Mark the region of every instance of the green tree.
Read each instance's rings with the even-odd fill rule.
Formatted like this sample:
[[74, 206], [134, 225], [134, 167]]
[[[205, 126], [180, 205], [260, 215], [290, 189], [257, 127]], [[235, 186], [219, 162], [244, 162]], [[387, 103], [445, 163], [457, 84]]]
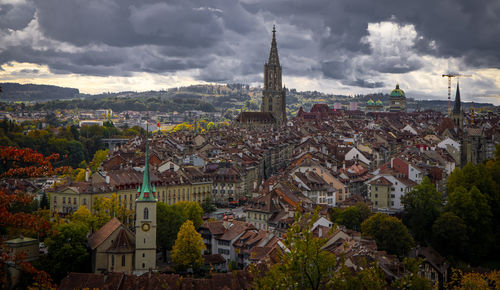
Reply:
[[113, 193], [110, 198], [106, 197], [98, 197], [94, 198], [93, 207], [94, 213], [93, 215], [95, 220], [93, 226], [93, 231], [97, 230], [114, 217], [118, 218], [123, 224], [127, 225], [131, 225], [134, 214], [134, 211], [127, 208], [125, 204], [120, 204], [118, 200], [118, 195], [115, 193]]
[[469, 190], [459, 185], [454, 191], [449, 194], [448, 203], [446, 208], [462, 219], [466, 223], [469, 242], [467, 254], [474, 263], [480, 262], [489, 253], [494, 242], [494, 236], [492, 231], [493, 227], [492, 222], [492, 214], [490, 206], [489, 207], [487, 196], [481, 193], [475, 185]]
[[195, 271], [199, 269], [203, 264], [204, 260], [201, 253], [206, 249], [206, 247], [200, 234], [196, 231], [192, 221], [188, 220], [183, 223], [177, 235], [177, 238], [173, 247], [172, 252], [172, 260], [176, 265], [179, 269], [186, 270], [190, 268]]
[[361, 227], [363, 235], [371, 237], [375, 240], [379, 249], [384, 250], [391, 254], [394, 254], [401, 258], [407, 255], [408, 251], [413, 247], [414, 242], [405, 225], [398, 218], [385, 215], [386, 214], [378, 213], [373, 215], [362, 223]]
[[387, 283], [385, 280], [385, 273], [375, 264], [369, 264], [365, 261], [361, 261], [361, 266], [359, 271], [355, 272], [344, 264], [343, 258], [341, 258], [340, 267], [336, 272], [334, 276], [327, 285], [330, 289], [343, 289], [348, 290], [363, 289], [378, 290], [387, 289]]
[[434, 186], [426, 176], [422, 182], [418, 185], [410, 192], [403, 196], [402, 200], [405, 210], [404, 221], [408, 226], [414, 238], [421, 243], [425, 243], [430, 241], [432, 232], [431, 230], [434, 223], [440, 214], [442, 201], [442, 197], [440, 193], [438, 193]]
[[269, 270], [262, 278], [256, 279], [254, 287], [260, 289], [323, 289], [336, 275], [335, 270], [337, 265], [337, 261], [335, 255], [322, 249], [327, 240], [313, 236], [311, 229], [318, 216], [317, 212], [312, 215], [307, 213], [304, 217], [297, 213], [295, 223], [288, 229], [284, 244], [285, 248], [278, 253], [278, 262], [271, 266]]
[[203, 217], [203, 210], [199, 204], [195, 202], [182, 202], [172, 205], [168, 205], [160, 201], [157, 205], [157, 244], [162, 251], [163, 258], [166, 259], [167, 251], [171, 249], [174, 243], [181, 225], [187, 220], [191, 220], [197, 229], [203, 222], [202, 215]]
[[425, 278], [420, 276], [419, 272], [423, 259], [408, 258], [404, 258], [405, 267], [408, 272], [404, 277], [393, 282], [392, 286], [398, 289], [418, 290], [435, 289], [431, 281]]
[[433, 241], [432, 246], [443, 255], [448, 256], [461, 257], [467, 245], [467, 227], [463, 220], [452, 212], [445, 212], [436, 220], [432, 228]]
[[343, 209], [334, 208], [331, 217], [333, 221], [337, 223], [345, 226], [350, 229], [357, 231], [361, 231], [361, 223], [365, 220], [372, 214], [370, 208], [366, 204], [362, 203], [357, 203], [356, 205]]
[[179, 202], [173, 206], [179, 206], [183, 210], [185, 218], [186, 218], [192, 221], [195, 228], [196, 229], [198, 229], [203, 223], [203, 209], [200, 205], [199, 203], [191, 201], [192, 202], [186, 201], [182, 201], [184, 202]]
[[107, 149], [105, 150], [99, 150], [95, 153], [91, 162], [90, 163], [90, 168], [92, 171], [93, 172], [97, 172], [98, 169], [104, 160], [107, 158], [109, 150]]
[[202, 207], [204, 212], [206, 213], [210, 213], [215, 211], [216, 209], [215, 205], [211, 197], [207, 197], [201, 204], [201, 208]]
[[42, 257], [37, 263], [37, 267], [46, 271], [50, 274], [54, 281], [58, 283], [63, 278], [70, 272], [88, 272], [90, 269], [90, 256], [86, 246], [87, 242], [87, 233], [89, 232], [89, 228], [85, 224], [78, 222], [60, 224], [55, 227], [56, 234], [53, 235], [45, 240], [45, 242], [48, 247], [48, 254]]
[[82, 205], [75, 211], [69, 216], [69, 218], [72, 222], [77, 223], [81, 223], [87, 226], [91, 231], [98, 230], [96, 223], [97, 223], [97, 217], [93, 215], [92, 214], [88, 208], [84, 205]]

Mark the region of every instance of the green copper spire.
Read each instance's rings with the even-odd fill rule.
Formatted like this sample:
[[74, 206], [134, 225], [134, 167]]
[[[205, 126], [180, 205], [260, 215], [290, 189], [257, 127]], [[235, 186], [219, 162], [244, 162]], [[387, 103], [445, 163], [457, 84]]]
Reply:
[[149, 157], [148, 134], [148, 127], [147, 125], [146, 132], [146, 137], [145, 162], [143, 178], [142, 186], [138, 189], [138, 195], [136, 201], [156, 201], [155, 194], [156, 194], [156, 190], [154, 186], [151, 186], [149, 174]]

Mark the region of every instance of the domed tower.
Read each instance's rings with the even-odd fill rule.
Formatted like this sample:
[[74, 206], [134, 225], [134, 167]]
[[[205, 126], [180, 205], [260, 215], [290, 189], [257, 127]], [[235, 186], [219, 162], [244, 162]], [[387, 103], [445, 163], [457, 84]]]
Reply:
[[392, 112], [399, 112], [406, 111], [406, 99], [404, 91], [399, 88], [399, 84], [397, 84], [395, 89], [392, 90], [390, 94], [390, 100], [389, 111]]
[[286, 123], [286, 89], [282, 85], [282, 68], [279, 61], [276, 39], [276, 31], [273, 25], [273, 33], [271, 47], [268, 61], [264, 66], [264, 85], [262, 101], [262, 112], [270, 112], [275, 119], [276, 123], [281, 125]]

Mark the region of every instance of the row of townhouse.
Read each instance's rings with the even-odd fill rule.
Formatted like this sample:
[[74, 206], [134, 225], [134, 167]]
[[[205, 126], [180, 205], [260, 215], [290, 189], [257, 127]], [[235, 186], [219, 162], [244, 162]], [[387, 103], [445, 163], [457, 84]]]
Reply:
[[[52, 212], [63, 214], [69, 214], [75, 211], [81, 206], [85, 206], [92, 211], [94, 202], [96, 198], [110, 198], [116, 194], [119, 204], [131, 210], [135, 209], [135, 201], [138, 189], [142, 182], [142, 172], [132, 169], [101, 172], [95, 173], [90, 177], [88, 181], [81, 182], [67, 181], [67, 183], [56, 187], [49, 192], [50, 208]], [[187, 168], [182, 172], [177, 172], [167, 171], [162, 173], [156, 172], [150, 172], [151, 183], [155, 186], [157, 200], [168, 204], [173, 204], [183, 201], [191, 201], [202, 202], [206, 199], [211, 196], [212, 188], [212, 181], [210, 177], [196, 168]]]

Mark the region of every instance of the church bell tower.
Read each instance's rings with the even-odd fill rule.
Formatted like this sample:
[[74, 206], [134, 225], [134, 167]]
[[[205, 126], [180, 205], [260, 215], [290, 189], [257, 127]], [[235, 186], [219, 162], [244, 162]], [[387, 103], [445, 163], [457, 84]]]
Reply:
[[264, 86], [261, 112], [268, 112], [272, 113], [276, 123], [281, 125], [286, 123], [286, 89], [282, 87], [282, 68], [279, 61], [276, 39], [276, 30], [274, 25], [273, 28], [273, 33], [271, 47], [268, 61], [264, 66]]
[[136, 200], [135, 236], [135, 271], [141, 273], [156, 269], [156, 232], [157, 228], [156, 205], [157, 207], [156, 191], [155, 187], [151, 185], [149, 174], [149, 154], [148, 137], [146, 132], [145, 162], [142, 185], [138, 190]]

